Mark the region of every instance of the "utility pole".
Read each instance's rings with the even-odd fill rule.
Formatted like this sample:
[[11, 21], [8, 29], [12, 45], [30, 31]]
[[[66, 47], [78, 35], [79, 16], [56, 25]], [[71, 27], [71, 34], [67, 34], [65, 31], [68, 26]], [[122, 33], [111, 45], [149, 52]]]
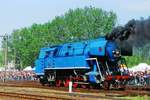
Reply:
[[0, 37], [2, 37], [4, 41], [4, 62], [5, 72], [3, 81], [5, 82], [6, 76], [6, 71], [8, 63], [7, 57], [8, 53], [7, 55], [8, 51], [8, 35], [6, 33], [5, 35], [1, 35]]

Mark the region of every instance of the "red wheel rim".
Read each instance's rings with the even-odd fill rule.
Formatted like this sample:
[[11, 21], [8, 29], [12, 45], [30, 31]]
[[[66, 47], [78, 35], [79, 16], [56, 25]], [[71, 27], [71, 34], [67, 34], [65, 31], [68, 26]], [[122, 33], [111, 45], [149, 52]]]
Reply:
[[66, 87], [70, 86], [69, 85], [70, 80], [65, 80], [64, 86]]
[[73, 87], [76, 88], [78, 87], [78, 83], [73, 83]]
[[61, 85], [61, 80], [56, 80], [56, 87], [60, 87]]

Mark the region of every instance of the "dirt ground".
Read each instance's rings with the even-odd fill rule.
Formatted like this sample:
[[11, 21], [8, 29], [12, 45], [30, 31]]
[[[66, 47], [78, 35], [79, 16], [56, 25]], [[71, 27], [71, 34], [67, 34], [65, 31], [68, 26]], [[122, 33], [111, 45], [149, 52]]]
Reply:
[[[32, 95], [37, 96], [43, 96], [56, 97], [57, 99], [58, 100], [150, 100], [150, 96], [146, 95], [148, 91], [144, 92], [140, 90], [129, 91], [118, 91], [108, 90], [110, 91], [103, 90], [99, 90], [77, 89], [73, 89], [73, 92], [71, 93], [68, 92], [68, 88], [58, 87], [57, 88], [53, 87], [38, 87], [40, 86], [37, 82], [18, 82], [14, 81], [16, 82], [10, 82], [2, 83], [1, 81], [0, 86], [0, 93], [2, 92], [6, 94], [13, 93], [20, 94], [24, 94], [28, 95], [32, 97]], [[34, 100], [38, 100], [36, 99], [30, 98], [24, 98], [20, 96], [14, 96], [16, 97], [4, 95], [0, 94], [0, 100]], [[47, 99], [38, 99], [39, 100], [46, 100]], [[51, 100], [57, 100], [53, 98], [52, 98]], [[48, 98], [47, 100], [50, 100]], [[37, 87], [35, 86], [39, 86]]]

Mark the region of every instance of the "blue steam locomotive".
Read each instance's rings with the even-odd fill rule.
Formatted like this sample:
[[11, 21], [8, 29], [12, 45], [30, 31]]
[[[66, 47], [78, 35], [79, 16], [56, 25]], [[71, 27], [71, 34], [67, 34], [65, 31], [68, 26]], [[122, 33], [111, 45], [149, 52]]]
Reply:
[[39, 80], [42, 85], [47, 84], [51, 86], [55, 86], [60, 87], [58, 86], [63, 86], [67, 87], [69, 85], [69, 81], [73, 81], [73, 86], [74, 88], [79, 87], [83, 87], [83, 88], [87, 87], [96, 88], [102, 87], [106, 89], [110, 89], [110, 85], [112, 87], [124, 88], [129, 78], [128, 70], [126, 64], [125, 60], [122, 56], [123, 52], [116, 42], [112, 40], [107, 40], [106, 37], [101, 37], [101, 38], [93, 40], [79, 42], [73, 43], [68, 43], [56, 46], [47, 47], [45, 48], [41, 48], [40, 53], [38, 58], [35, 62], [35, 72]]

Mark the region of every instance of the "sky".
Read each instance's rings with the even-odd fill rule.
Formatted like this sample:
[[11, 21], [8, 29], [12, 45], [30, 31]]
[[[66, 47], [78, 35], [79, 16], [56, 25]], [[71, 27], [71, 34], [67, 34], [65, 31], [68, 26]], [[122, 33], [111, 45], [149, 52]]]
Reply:
[[9, 34], [15, 29], [19, 29], [25, 27], [30, 27], [33, 23], [42, 24], [46, 22], [50, 21], [56, 17], [54, 16], [58, 16], [62, 15], [70, 9], [80, 8], [84, 8], [86, 6], [92, 6], [97, 8], [101, 8], [104, 10], [108, 11], [112, 11], [117, 14], [118, 19], [117, 22], [118, 25], [123, 25], [133, 18], [136, 19], [140, 19], [141, 17], [148, 18], [150, 15], [150, 0], [52, 0], [54, 1], [50, 0], [0, 0], [0, 35]]

